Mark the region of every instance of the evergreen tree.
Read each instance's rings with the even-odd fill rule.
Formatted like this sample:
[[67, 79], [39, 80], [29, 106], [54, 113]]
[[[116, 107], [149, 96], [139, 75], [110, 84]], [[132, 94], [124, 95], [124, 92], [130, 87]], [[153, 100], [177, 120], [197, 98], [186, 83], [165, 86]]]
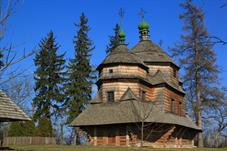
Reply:
[[94, 76], [94, 72], [90, 63], [91, 52], [94, 48], [92, 42], [89, 38], [88, 36], [89, 26], [87, 25], [88, 21], [88, 20], [84, 14], [84, 13], [81, 14], [79, 24], [74, 24], [77, 28], [76, 35], [74, 36], [74, 40], [75, 58], [71, 59], [68, 68], [69, 77], [68, 82], [65, 87], [68, 98], [65, 104], [65, 106], [67, 110], [68, 118], [67, 122], [69, 123], [81, 112], [85, 109], [86, 105], [91, 98], [92, 87], [93, 83]]
[[[186, 0], [186, 2], [180, 5], [185, 9], [185, 12], [180, 15], [180, 20], [181, 18], [184, 22], [183, 30], [186, 32], [181, 37], [181, 42], [175, 45], [175, 49], [172, 49], [173, 53], [173, 56], [176, 56], [180, 58], [179, 60], [185, 71], [184, 80], [184, 85], [187, 92], [187, 97], [192, 104], [192, 108], [195, 113], [195, 117], [198, 127], [202, 128], [202, 118], [204, 114], [205, 109], [211, 109], [210, 107], [214, 105], [214, 104], [219, 105], [218, 101], [220, 100], [220, 92], [217, 87], [218, 79], [218, 68], [216, 64], [216, 55], [213, 49], [213, 43], [208, 39], [209, 35], [205, 26], [204, 21], [204, 13], [200, 8], [193, 4], [191, 0]], [[198, 146], [203, 148], [203, 143], [202, 132], [198, 133]]]
[[11, 124], [8, 131], [8, 136], [34, 136], [34, 134], [36, 130], [36, 129], [35, 125], [33, 121], [28, 121], [24, 122], [17, 122], [11, 123]]
[[41, 42], [39, 46], [39, 52], [35, 57], [34, 61], [36, 66], [37, 66], [37, 70], [35, 72], [35, 81], [36, 79], [35, 87], [35, 91], [36, 95], [33, 101], [33, 106], [35, 111], [34, 116], [35, 119], [47, 119], [47, 121], [51, 123], [51, 116], [59, 113], [60, 106], [61, 106], [64, 100], [64, 96], [63, 87], [65, 79], [64, 77], [65, 75], [64, 67], [65, 65], [64, 54], [57, 55], [57, 51], [59, 47], [58, 44], [56, 44], [53, 32], [49, 32], [49, 33], [46, 38], [44, 38]]
[[116, 23], [114, 30], [114, 34], [115, 32], [114, 36], [109, 36], [110, 40], [108, 45], [106, 51], [107, 54], [111, 52], [115, 47], [119, 45], [119, 38], [120, 26], [117, 24]]

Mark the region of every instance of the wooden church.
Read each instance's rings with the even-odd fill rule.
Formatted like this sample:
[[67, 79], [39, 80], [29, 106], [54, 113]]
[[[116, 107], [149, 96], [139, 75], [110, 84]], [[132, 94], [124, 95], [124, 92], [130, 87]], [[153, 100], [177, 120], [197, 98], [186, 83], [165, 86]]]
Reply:
[[170, 56], [157, 45], [150, 40], [149, 35], [149, 26], [143, 19], [139, 26], [140, 41], [130, 50], [125, 43], [125, 34], [121, 28], [119, 35], [120, 43], [104, 60], [97, 68], [99, 72], [99, 78], [97, 82], [98, 90], [97, 96], [93, 99], [87, 109], [82, 112], [71, 124], [71, 126], [78, 127], [86, 132], [88, 136], [90, 144], [97, 145], [135, 146], [142, 145], [156, 147], [194, 147], [194, 138], [201, 129], [197, 127], [190, 117], [186, 113], [185, 93], [178, 75], [179, 66], [174, 62]]

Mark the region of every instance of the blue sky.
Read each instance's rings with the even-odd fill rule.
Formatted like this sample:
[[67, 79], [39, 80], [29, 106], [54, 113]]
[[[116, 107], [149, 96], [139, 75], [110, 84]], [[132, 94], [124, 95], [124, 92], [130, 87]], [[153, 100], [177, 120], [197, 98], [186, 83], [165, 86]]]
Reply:
[[[72, 41], [76, 31], [74, 24], [78, 22], [81, 12], [85, 13], [89, 20], [89, 25], [91, 28], [89, 35], [95, 46], [95, 50], [93, 51], [91, 60], [92, 64], [97, 65], [104, 59], [106, 46], [108, 42], [108, 36], [112, 34], [114, 25], [119, 22], [118, 12], [121, 7], [125, 10], [125, 15], [123, 19], [123, 27], [126, 33], [126, 40], [129, 44], [129, 48], [133, 47], [139, 40], [139, 36], [137, 27], [141, 20], [141, 18], [138, 14], [140, 9], [142, 8], [147, 12], [145, 16], [146, 21], [150, 24], [151, 30], [150, 28], [151, 41], [158, 43], [162, 39], [164, 49], [168, 52], [168, 47], [173, 46], [175, 42], [179, 41], [182, 30], [182, 21], [179, 20], [179, 14], [183, 11], [179, 4], [183, 1], [177, 0], [97, 0], [30, 0], [24, 1], [16, 8], [15, 12], [8, 22], [6, 35], [4, 43], [13, 43], [15, 46], [15, 51], [21, 54], [23, 50], [29, 51], [37, 47], [41, 39], [51, 30], [55, 33], [57, 42], [61, 45], [60, 52], [66, 52], [66, 59], [73, 57], [74, 51]], [[206, 23], [209, 33], [227, 40], [227, 7], [221, 9], [220, 7], [226, 0], [211, 1], [201, 0], [196, 0], [196, 4], [200, 5], [204, 9], [206, 17]], [[227, 63], [226, 59], [227, 55], [227, 46], [217, 45], [215, 48], [217, 55], [217, 64], [222, 68], [221, 81], [224, 86], [227, 86]], [[33, 62], [33, 58], [30, 58], [18, 64], [21, 68], [27, 68], [27, 74], [32, 76], [35, 68]]]

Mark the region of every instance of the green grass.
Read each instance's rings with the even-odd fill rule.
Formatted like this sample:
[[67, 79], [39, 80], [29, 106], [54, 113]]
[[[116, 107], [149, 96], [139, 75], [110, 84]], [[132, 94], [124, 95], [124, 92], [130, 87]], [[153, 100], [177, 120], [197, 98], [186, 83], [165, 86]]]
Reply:
[[142, 151], [140, 150], [145, 151], [227, 151], [227, 148], [210, 148], [196, 149], [198, 148], [190, 149], [158, 149], [146, 148], [140, 149], [142, 148], [128, 147], [120, 147], [102, 146], [95, 147], [93, 146], [77, 146], [59, 145], [18, 145], [16, 146], [10, 146], [10, 148], [14, 149], [17, 151]]

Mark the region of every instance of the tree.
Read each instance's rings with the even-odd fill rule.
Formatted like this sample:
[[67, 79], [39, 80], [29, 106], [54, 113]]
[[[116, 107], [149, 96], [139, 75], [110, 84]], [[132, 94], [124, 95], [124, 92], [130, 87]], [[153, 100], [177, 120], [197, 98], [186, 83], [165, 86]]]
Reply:
[[33, 121], [28, 121], [24, 122], [17, 122], [11, 123], [11, 124], [8, 131], [8, 136], [34, 136], [36, 129], [35, 125]]
[[69, 64], [68, 67], [68, 81], [66, 85], [65, 84], [66, 94], [68, 98], [66, 102], [65, 103], [65, 108], [67, 109], [68, 121], [69, 124], [79, 113], [83, 111], [91, 98], [92, 87], [93, 83], [94, 76], [94, 72], [90, 63], [90, 60], [91, 52], [94, 48], [92, 42], [89, 38], [88, 36], [89, 26], [87, 25], [88, 21], [88, 20], [84, 14], [84, 13], [81, 14], [79, 24], [74, 24], [77, 28], [76, 35], [74, 36], [74, 40], [75, 58], [71, 59]]
[[[140, 122], [136, 125], [140, 133], [141, 139], [140, 146], [143, 147], [145, 138], [150, 136], [151, 134], [153, 129], [151, 129], [151, 123], [146, 123], [145, 121], [151, 116], [152, 112], [153, 111], [154, 111], [153, 107], [155, 107], [152, 105], [154, 104], [149, 101], [144, 100], [140, 101], [141, 100], [137, 100], [135, 101], [131, 101], [132, 106], [132, 110], [133, 114], [136, 119], [134, 119]], [[146, 133], [144, 136], [144, 132], [147, 130], [145, 129], [149, 129], [149, 133]]]
[[51, 137], [54, 136], [52, 124], [50, 123], [52, 123], [51, 120], [46, 117], [41, 117], [39, 120], [39, 122], [35, 132], [35, 136], [47, 137]]
[[31, 56], [36, 52], [33, 50], [27, 53], [26, 51], [21, 52], [18, 50], [14, 51], [13, 49], [15, 49], [12, 44], [8, 45], [4, 45], [5, 32], [7, 28], [7, 24], [8, 20], [13, 13], [20, 0], [7, 0], [3, 1], [0, 1], [0, 40], [1, 44], [0, 49], [0, 87], [7, 82], [17, 77], [22, 75], [24, 73], [25, 69], [23, 70], [14, 69], [13, 66], [21, 62], [27, 58]]
[[47, 37], [42, 40], [39, 46], [39, 53], [36, 54], [34, 61], [37, 68], [35, 72], [35, 93], [36, 95], [33, 101], [33, 107], [35, 111], [34, 116], [35, 120], [40, 118], [45, 121], [51, 122], [51, 116], [54, 115], [58, 114], [60, 112], [60, 108], [62, 104], [64, 101], [64, 94], [63, 87], [65, 79], [65, 70], [64, 72], [65, 65], [64, 54], [57, 55], [57, 51], [59, 47], [58, 44], [56, 44], [53, 32], [52, 31], [48, 33]]
[[[213, 93], [209, 93], [214, 90], [218, 91], [218, 87], [214, 87], [218, 84], [218, 75], [219, 71], [216, 62], [216, 55], [213, 49], [213, 45], [209, 38], [208, 39], [209, 35], [205, 26], [204, 21], [204, 14], [202, 9], [193, 4], [191, 0], [187, 0], [181, 5], [185, 12], [180, 15], [180, 20], [181, 18], [184, 22], [183, 30], [186, 32], [181, 37], [181, 43], [176, 44], [172, 51], [174, 56], [179, 58], [180, 63], [183, 67], [185, 74], [183, 78], [184, 80], [184, 85], [187, 92], [190, 99], [189, 101], [191, 102], [193, 111], [195, 111], [196, 117], [195, 117], [197, 125], [202, 129], [202, 117], [205, 107], [210, 108], [212, 104], [218, 105], [219, 98]], [[202, 147], [203, 145], [202, 131], [198, 135], [198, 146]]]
[[106, 53], [108, 54], [117, 46], [119, 45], [119, 35], [118, 35], [120, 31], [120, 26], [117, 24], [116, 23], [114, 30], [113, 28], [114, 32], [114, 35], [113, 36], [109, 36], [109, 40], [110, 39], [108, 46], [107, 44]]
[[33, 87], [32, 83], [30, 79], [32, 77], [28, 76], [21, 76], [23, 77], [18, 77], [11, 80], [3, 85], [2, 88], [11, 99], [24, 111], [29, 115], [31, 115], [31, 110], [29, 106], [27, 106], [31, 103], [30, 100], [32, 100], [33, 91]]

